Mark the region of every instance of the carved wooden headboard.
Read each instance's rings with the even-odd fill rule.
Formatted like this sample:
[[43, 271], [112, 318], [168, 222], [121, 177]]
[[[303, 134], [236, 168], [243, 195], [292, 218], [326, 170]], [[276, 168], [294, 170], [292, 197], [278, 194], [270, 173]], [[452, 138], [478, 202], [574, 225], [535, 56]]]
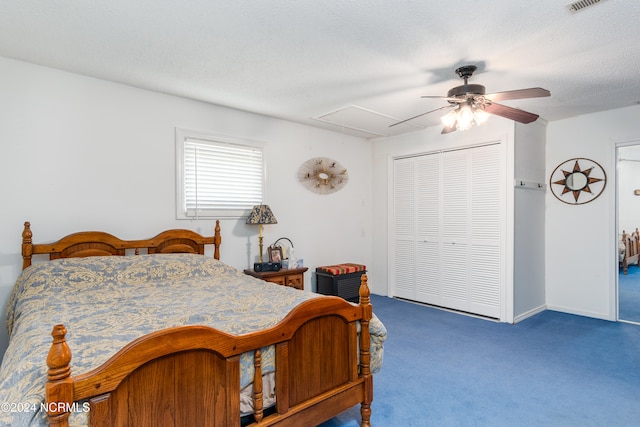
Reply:
[[125, 256], [127, 250], [134, 250], [136, 254], [141, 250], [145, 250], [148, 254], [161, 253], [188, 253], [205, 254], [205, 245], [214, 245], [214, 258], [219, 260], [221, 239], [219, 221], [216, 221], [214, 236], [205, 237], [194, 231], [182, 229], [174, 229], [163, 231], [151, 239], [137, 240], [123, 240], [106, 232], [94, 231], [80, 232], [68, 235], [53, 243], [47, 244], [33, 244], [30, 222], [25, 222], [22, 237], [23, 270], [32, 264], [32, 255], [49, 255], [50, 260], [62, 258], [112, 255]]

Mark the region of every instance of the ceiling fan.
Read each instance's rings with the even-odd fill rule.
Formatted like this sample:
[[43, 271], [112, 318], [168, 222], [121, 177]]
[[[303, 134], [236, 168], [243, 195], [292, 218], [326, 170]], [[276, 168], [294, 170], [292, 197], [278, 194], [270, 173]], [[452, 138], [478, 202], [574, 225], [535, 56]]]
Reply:
[[477, 68], [475, 65], [465, 65], [454, 70], [464, 80], [464, 84], [450, 89], [446, 97], [438, 96], [422, 96], [422, 98], [438, 98], [448, 101], [448, 105], [420, 114], [390, 125], [390, 127], [398, 125], [436, 111], [456, 107], [453, 111], [442, 117], [444, 127], [441, 133], [445, 134], [458, 130], [466, 130], [474, 125], [478, 125], [485, 121], [489, 114], [493, 114], [522, 123], [530, 123], [536, 120], [539, 116], [535, 114], [496, 103], [498, 101], [551, 96], [549, 91], [538, 87], [486, 94], [484, 86], [476, 84], [468, 84], [468, 80]]

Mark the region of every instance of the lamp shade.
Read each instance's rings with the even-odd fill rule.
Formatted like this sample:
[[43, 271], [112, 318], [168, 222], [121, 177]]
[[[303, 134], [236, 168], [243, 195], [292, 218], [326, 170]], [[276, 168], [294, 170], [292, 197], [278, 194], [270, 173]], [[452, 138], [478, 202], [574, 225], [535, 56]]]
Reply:
[[277, 221], [271, 210], [268, 205], [257, 205], [252, 208], [252, 210], [247, 219], [246, 224], [277, 224]]

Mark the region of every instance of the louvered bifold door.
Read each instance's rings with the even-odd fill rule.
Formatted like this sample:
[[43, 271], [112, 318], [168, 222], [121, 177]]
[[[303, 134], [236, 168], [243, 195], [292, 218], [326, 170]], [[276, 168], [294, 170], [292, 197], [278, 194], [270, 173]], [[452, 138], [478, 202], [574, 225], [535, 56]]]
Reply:
[[499, 144], [495, 144], [468, 150], [470, 157], [469, 163], [470, 169], [470, 209], [469, 222], [470, 254], [469, 261], [470, 273], [470, 306], [469, 311], [483, 315], [496, 318], [500, 318], [500, 309], [501, 291], [504, 285], [504, 253], [501, 241], [502, 229], [504, 222], [503, 217], [502, 180], [499, 172], [501, 168]]
[[469, 150], [458, 150], [442, 153], [443, 174], [442, 179], [442, 201], [441, 205], [442, 219], [441, 229], [442, 237], [441, 251], [442, 305], [449, 308], [465, 311], [469, 310], [469, 194]]
[[395, 237], [394, 242], [392, 274], [394, 296], [416, 300], [415, 281], [416, 258], [415, 251], [415, 208], [416, 204], [415, 189], [415, 163], [413, 158], [399, 159], [394, 162], [394, 227], [393, 232]]
[[501, 292], [504, 286], [504, 246], [502, 237], [504, 220], [504, 183], [500, 144], [482, 146], [423, 155], [394, 160], [394, 244], [392, 272], [394, 295], [435, 305], [496, 318], [500, 318]]
[[441, 165], [441, 156], [437, 154], [419, 156], [415, 160], [416, 168], [416, 214], [415, 218], [416, 228], [416, 239], [415, 243], [416, 251], [416, 300], [436, 305], [442, 305], [440, 268], [441, 258], [441, 241], [440, 230], [441, 216], [440, 212], [441, 196], [441, 190], [440, 186], [442, 170]]

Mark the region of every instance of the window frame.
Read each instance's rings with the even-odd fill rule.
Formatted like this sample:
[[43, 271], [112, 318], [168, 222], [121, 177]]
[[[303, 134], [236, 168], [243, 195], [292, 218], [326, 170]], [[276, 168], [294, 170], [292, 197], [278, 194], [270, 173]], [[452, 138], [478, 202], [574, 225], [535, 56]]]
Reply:
[[265, 197], [266, 185], [266, 168], [265, 143], [261, 141], [207, 132], [181, 128], [176, 127], [175, 132], [176, 164], [176, 218], [180, 220], [215, 219], [223, 218], [228, 219], [247, 217], [251, 210], [252, 206], [242, 209], [210, 209], [198, 210], [193, 214], [188, 214], [186, 207], [185, 180], [185, 143], [189, 140], [201, 140], [206, 143], [207, 141], [215, 144], [230, 145], [254, 150], [257, 149], [261, 152], [262, 157], [261, 190], [262, 199], [255, 202], [256, 205], [263, 203]]

